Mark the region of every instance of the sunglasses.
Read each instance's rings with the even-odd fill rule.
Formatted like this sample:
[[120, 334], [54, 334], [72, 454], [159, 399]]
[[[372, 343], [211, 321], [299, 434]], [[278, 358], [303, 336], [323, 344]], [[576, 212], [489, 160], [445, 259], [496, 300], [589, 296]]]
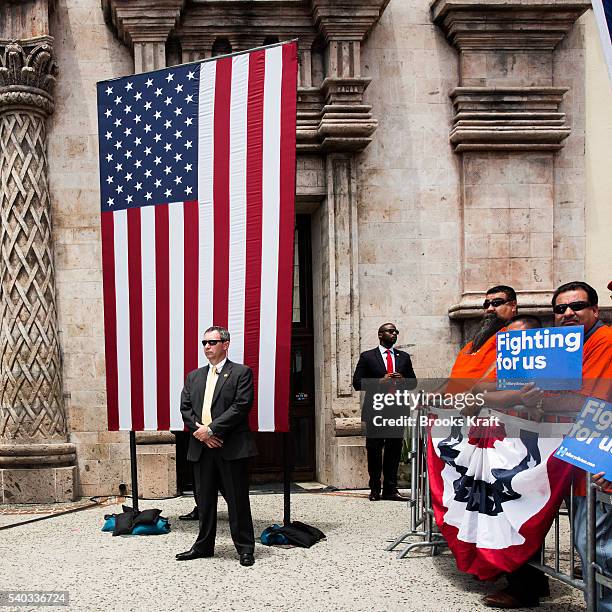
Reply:
[[221, 340], [202, 340], [202, 346], [204, 346], [204, 348], [207, 344], [211, 346], [214, 346], [218, 344], [224, 342]]
[[390, 329], [388, 329], [382, 330], [382, 333], [388, 333], [397, 335], [399, 334], [399, 330], [395, 329], [389, 330]]
[[488, 309], [491, 305], [495, 308], [507, 303], [509, 300], [501, 298], [495, 298], [491, 300], [487, 299], [483, 302], [483, 309]]
[[567, 304], [558, 304], [553, 306], [553, 312], [556, 314], [564, 314], [568, 308], [575, 312], [582, 310], [591, 306], [589, 302], [585, 301], [578, 301]]

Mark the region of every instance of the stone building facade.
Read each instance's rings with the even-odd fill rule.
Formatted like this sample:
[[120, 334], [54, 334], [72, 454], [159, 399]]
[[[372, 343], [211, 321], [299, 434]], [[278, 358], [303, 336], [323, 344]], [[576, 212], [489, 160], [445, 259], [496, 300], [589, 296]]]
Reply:
[[[341, 487], [361, 487], [366, 481], [364, 440], [357, 429], [358, 398], [351, 388], [351, 375], [361, 350], [375, 346], [378, 324], [391, 319], [402, 329], [400, 345], [411, 353], [418, 376], [445, 376], [489, 285], [504, 283], [519, 288], [519, 304], [532, 312], [548, 313], [552, 290], [558, 283], [585, 278], [603, 291], [609, 248], [603, 228], [612, 218], [596, 177], [608, 180], [596, 149], [612, 125], [596, 121], [606, 110], [592, 96], [611, 96], [596, 69], [601, 63], [587, 0], [313, 0], [251, 1], [197, 0], [8, 0], [0, 6], [0, 392], [0, 502], [69, 500], [77, 495], [111, 494], [130, 479], [127, 433], [106, 431], [104, 351], [95, 85], [97, 81], [205, 58], [219, 51], [240, 50], [297, 37], [300, 56], [297, 129], [297, 212], [310, 215], [312, 250], [315, 387], [316, 470], [319, 481]], [[175, 436], [163, 431], [138, 434], [140, 483], [146, 496], [173, 494], [176, 490]]]

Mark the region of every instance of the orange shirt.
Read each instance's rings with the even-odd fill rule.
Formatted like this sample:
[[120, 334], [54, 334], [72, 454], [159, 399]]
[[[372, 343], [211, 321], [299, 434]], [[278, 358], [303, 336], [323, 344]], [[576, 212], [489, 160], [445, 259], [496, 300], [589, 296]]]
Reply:
[[[612, 389], [612, 327], [604, 325], [594, 332], [585, 343], [583, 349], [583, 365], [582, 369], [583, 385], [578, 393], [585, 396], [594, 397], [610, 402]], [[586, 489], [584, 471], [577, 468], [574, 481], [575, 495], [582, 496], [586, 495]], [[605, 474], [606, 480], [612, 480], [612, 474]]]
[[494, 333], [478, 351], [472, 354], [470, 352], [472, 348], [472, 342], [468, 343], [460, 352], [457, 357], [450, 374], [450, 379], [469, 379], [475, 382], [482, 378], [487, 372], [496, 359], [496, 336]]

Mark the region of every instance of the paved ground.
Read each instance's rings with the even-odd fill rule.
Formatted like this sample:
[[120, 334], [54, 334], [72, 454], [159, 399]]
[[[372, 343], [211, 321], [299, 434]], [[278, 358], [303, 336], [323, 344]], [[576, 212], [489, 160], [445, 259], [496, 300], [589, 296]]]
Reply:
[[[194, 502], [187, 498], [142, 503], [140, 508], [159, 507], [172, 523], [172, 532], [162, 537], [114, 537], [100, 531], [105, 513], [121, 511], [118, 506], [100, 507], [0, 531], [0, 590], [69, 590], [71, 610], [171, 611], [176, 610], [269, 610], [348, 611], [363, 610], [468, 611], [484, 609], [479, 603], [480, 597], [494, 588], [458, 573], [449, 552], [433, 558], [423, 556], [400, 560], [384, 549], [386, 541], [397, 535], [407, 523], [406, 504], [394, 502], [372, 502], [355, 494], [307, 493], [293, 495], [293, 518], [318, 526], [329, 537], [310, 549], [256, 547], [256, 565], [251, 568], [240, 567], [230, 538], [225, 503], [220, 499], [216, 558], [176, 563], [174, 554], [191, 547], [198, 525], [178, 522], [177, 516], [190, 510]], [[282, 517], [282, 495], [252, 495], [252, 504], [256, 534]], [[553, 581], [552, 596], [539, 609], [545, 611], [584, 611], [580, 593]], [[32, 516], [6, 514], [5, 510], [0, 524], [21, 521]]]

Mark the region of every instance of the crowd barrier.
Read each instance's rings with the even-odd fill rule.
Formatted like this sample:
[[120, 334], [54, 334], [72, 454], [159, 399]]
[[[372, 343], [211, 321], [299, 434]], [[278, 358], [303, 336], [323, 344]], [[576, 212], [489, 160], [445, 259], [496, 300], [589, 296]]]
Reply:
[[[574, 493], [572, 485], [569, 497], [558, 512], [547, 536], [547, 541], [553, 540], [552, 553], [547, 553], [546, 546], [542, 546], [539, 560], [529, 563], [551, 577], [584, 593], [587, 612], [596, 612], [598, 600], [604, 587], [612, 589], [612, 576], [606, 573], [596, 562], [595, 514], [596, 502], [612, 505], [612, 495], [601, 492], [590, 482], [590, 475], [587, 474], [587, 496], [586, 501], [587, 523], [587, 532], [586, 567], [582, 568], [582, 578], [576, 576], [576, 562], [579, 557], [574, 545], [574, 533], [571, 528], [574, 518]], [[420, 415], [425, 413], [422, 407], [416, 410], [415, 424], [409, 428], [409, 435], [410, 491], [407, 503], [409, 515], [409, 529], [401, 534], [386, 547], [386, 551], [394, 551], [403, 545], [396, 556], [404, 559], [412, 551], [420, 549], [429, 549], [431, 555], [436, 556], [447, 544], [438, 530], [434, 519], [427, 473], [427, 427], [420, 425]], [[562, 549], [560, 536], [561, 530], [561, 520], [566, 520], [570, 536], [569, 550]]]

